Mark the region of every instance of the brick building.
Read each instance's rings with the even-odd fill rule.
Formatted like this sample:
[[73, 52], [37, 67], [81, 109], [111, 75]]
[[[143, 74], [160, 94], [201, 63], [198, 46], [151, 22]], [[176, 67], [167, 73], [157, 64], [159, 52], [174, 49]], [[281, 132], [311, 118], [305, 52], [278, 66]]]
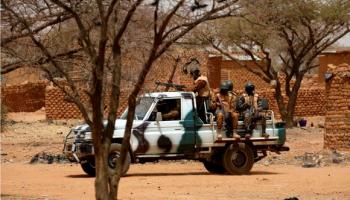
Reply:
[[[212, 88], [218, 88], [222, 80], [232, 80], [234, 84], [234, 90], [243, 90], [246, 83], [251, 82], [255, 84], [259, 89], [271, 89], [270, 85], [263, 80], [258, 76], [251, 72], [241, 65], [234, 61], [223, 58], [225, 57], [214, 55], [209, 55], [208, 57], [207, 64], [208, 78], [210, 82]], [[246, 56], [238, 55], [235, 59], [239, 59], [242, 64], [253, 68], [255, 67], [255, 63]]]
[[335, 66], [340, 65], [344, 63], [350, 64], [350, 47], [346, 48], [340, 48], [330, 49], [326, 51], [322, 52], [322, 53], [319, 57], [319, 61], [318, 78], [320, 83], [325, 83], [324, 80], [324, 74], [327, 70], [328, 64], [337, 65]]

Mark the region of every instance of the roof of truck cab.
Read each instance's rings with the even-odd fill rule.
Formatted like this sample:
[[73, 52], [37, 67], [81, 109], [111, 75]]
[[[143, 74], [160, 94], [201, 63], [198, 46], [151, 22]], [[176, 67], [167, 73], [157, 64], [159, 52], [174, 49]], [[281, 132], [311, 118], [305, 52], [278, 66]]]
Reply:
[[175, 91], [177, 92], [160, 92], [146, 93], [141, 96], [146, 97], [159, 97], [166, 98], [181, 97], [187, 94], [188, 95], [190, 95], [194, 97], [195, 96], [193, 92]]

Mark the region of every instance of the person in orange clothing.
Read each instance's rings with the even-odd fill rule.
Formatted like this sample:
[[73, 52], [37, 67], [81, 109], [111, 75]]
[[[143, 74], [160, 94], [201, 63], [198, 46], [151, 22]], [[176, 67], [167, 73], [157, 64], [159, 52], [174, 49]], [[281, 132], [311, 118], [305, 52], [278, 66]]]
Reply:
[[229, 137], [233, 136], [232, 137], [239, 140], [240, 136], [237, 132], [238, 126], [238, 114], [236, 111], [236, 102], [237, 98], [236, 94], [232, 91], [233, 87], [233, 85], [232, 81], [228, 80], [227, 81], [223, 81], [220, 86], [220, 91], [216, 96], [215, 103], [217, 106], [216, 116], [217, 120], [218, 136], [218, 138], [222, 138], [222, 129], [225, 121], [226, 129], [226, 135]]

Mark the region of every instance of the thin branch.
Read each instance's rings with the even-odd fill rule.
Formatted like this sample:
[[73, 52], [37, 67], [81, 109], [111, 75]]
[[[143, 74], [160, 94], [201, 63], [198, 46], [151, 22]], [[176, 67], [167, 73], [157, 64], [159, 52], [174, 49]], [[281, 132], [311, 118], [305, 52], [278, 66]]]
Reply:
[[[38, 33], [44, 29], [51, 26], [61, 23], [68, 20], [72, 18], [72, 16], [70, 15], [64, 15], [64, 13], [62, 13], [62, 15], [57, 17], [56, 19], [45, 23], [39, 26], [33, 30], [32, 31], [33, 34], [37, 34]], [[27, 37], [31, 34], [28, 32], [24, 33], [21, 33], [7, 37], [2, 38], [1, 41], [1, 46], [4, 46], [9, 43], [13, 41], [24, 37]]]
[[89, 36], [88, 31], [84, 25], [80, 17], [77, 12], [76, 12], [71, 8], [61, 1], [59, 0], [52, 0], [55, 4], [61, 7], [68, 12], [73, 16], [79, 28], [79, 31], [82, 39], [86, 44], [85, 48], [87, 49], [87, 53], [89, 54], [91, 58], [95, 57], [96, 53], [95, 49], [93, 48], [94, 46]]
[[[32, 63], [35, 65], [42, 65], [50, 62], [50, 60], [45, 57], [39, 57], [41, 58], [34, 60], [36, 61], [29, 62], [21, 61], [17, 61], [13, 63], [7, 64], [2, 66], [1, 70], [1, 74], [5, 74], [15, 70], [22, 67], [27, 63]], [[67, 52], [62, 53], [54, 55], [52, 55], [52, 59], [55, 59], [64, 57], [69, 56], [69, 57], [72, 56], [77, 53], [82, 51], [82, 48], [77, 48], [79, 49], [74, 49]]]

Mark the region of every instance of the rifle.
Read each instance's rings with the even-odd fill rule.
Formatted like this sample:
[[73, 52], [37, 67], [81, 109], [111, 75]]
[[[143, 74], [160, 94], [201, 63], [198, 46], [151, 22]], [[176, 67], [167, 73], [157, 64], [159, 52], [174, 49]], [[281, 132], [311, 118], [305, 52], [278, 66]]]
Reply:
[[161, 82], [158, 80], [156, 81], [155, 82], [155, 83], [157, 86], [156, 90], [159, 86], [171, 87], [174, 88], [178, 91], [183, 91], [185, 87], [187, 86], [178, 84], [170, 83]]

